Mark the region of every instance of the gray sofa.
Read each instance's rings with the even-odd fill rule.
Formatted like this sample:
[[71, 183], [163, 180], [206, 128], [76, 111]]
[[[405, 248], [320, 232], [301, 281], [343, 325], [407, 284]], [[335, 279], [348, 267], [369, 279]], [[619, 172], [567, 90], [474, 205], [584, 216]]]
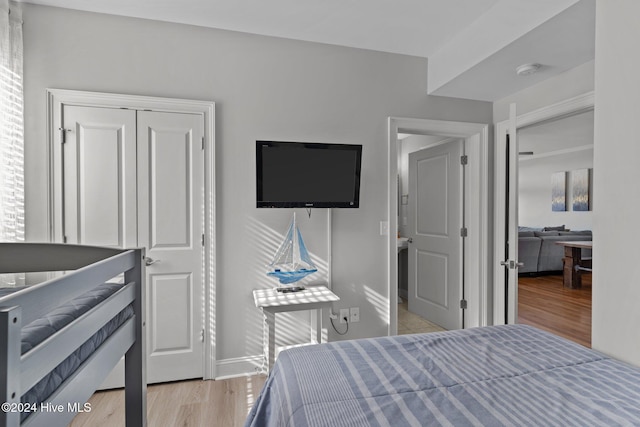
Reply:
[[[564, 247], [555, 243], [559, 241], [587, 241], [592, 240], [592, 232], [589, 230], [579, 231], [557, 230], [533, 229], [529, 228], [519, 230], [518, 245], [518, 261], [525, 264], [517, 270], [521, 274], [527, 273], [531, 274], [562, 271], [563, 265]], [[591, 258], [592, 252], [590, 249], [582, 249], [582, 258]]]

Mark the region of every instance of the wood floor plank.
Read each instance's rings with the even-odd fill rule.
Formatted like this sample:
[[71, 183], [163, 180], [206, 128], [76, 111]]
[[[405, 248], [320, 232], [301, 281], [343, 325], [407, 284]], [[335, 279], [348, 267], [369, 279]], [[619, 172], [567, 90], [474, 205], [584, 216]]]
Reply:
[[[150, 385], [147, 390], [148, 426], [174, 426], [195, 427], [204, 426], [239, 427], [243, 425], [247, 415], [258, 396], [266, 380], [266, 375], [255, 375], [222, 380], [209, 381], [195, 380]], [[69, 426], [76, 427], [94, 426], [109, 427], [121, 427], [125, 425], [124, 408], [124, 390], [97, 391], [89, 401], [92, 406], [91, 412], [78, 414]]]
[[592, 287], [591, 274], [584, 274], [582, 278], [582, 289], [568, 289], [563, 287], [562, 280], [562, 275], [547, 275], [535, 277], [521, 276], [518, 282], [518, 323], [528, 324], [564, 337], [591, 348], [591, 327]]

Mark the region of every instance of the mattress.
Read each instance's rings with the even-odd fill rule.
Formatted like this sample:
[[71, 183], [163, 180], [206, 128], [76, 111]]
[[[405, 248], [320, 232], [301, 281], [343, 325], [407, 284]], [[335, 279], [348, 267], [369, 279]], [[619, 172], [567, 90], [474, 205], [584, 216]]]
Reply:
[[[123, 286], [118, 283], [104, 283], [60, 306], [43, 317], [23, 326], [21, 340], [21, 353], [24, 354], [109, 297]], [[132, 306], [128, 306], [108, 322], [81, 346], [46, 376], [23, 395], [20, 400], [24, 403], [37, 404], [45, 401], [100, 345], [128, 319], [134, 315]], [[23, 288], [2, 288], [0, 292], [1, 297]], [[22, 419], [26, 418], [29, 413], [24, 413]]]
[[640, 425], [640, 369], [636, 368], [564, 339], [525, 325], [505, 325], [446, 332], [346, 341], [289, 349], [281, 352], [274, 367], [246, 421], [245, 426], [451, 426], [592, 426]]

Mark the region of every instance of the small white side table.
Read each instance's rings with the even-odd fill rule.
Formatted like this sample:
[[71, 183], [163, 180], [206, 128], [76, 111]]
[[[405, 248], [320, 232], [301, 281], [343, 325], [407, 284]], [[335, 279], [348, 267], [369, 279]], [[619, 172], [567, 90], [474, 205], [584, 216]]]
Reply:
[[316, 310], [317, 319], [316, 338], [318, 343], [322, 343], [322, 309], [329, 306], [340, 298], [325, 286], [308, 286], [305, 290], [285, 293], [277, 291], [275, 288], [254, 290], [253, 292], [255, 305], [262, 310], [268, 329], [268, 339], [266, 351], [268, 355], [267, 364], [268, 362], [267, 370], [271, 369], [275, 360], [275, 313], [308, 310]]

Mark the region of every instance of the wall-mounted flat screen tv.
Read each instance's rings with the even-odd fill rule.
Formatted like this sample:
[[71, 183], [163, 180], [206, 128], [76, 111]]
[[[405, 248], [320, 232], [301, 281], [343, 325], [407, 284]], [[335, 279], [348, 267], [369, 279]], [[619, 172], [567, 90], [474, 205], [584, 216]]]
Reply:
[[256, 141], [257, 208], [294, 208], [298, 207], [315, 208], [359, 208], [359, 201], [362, 145], [266, 141]]

